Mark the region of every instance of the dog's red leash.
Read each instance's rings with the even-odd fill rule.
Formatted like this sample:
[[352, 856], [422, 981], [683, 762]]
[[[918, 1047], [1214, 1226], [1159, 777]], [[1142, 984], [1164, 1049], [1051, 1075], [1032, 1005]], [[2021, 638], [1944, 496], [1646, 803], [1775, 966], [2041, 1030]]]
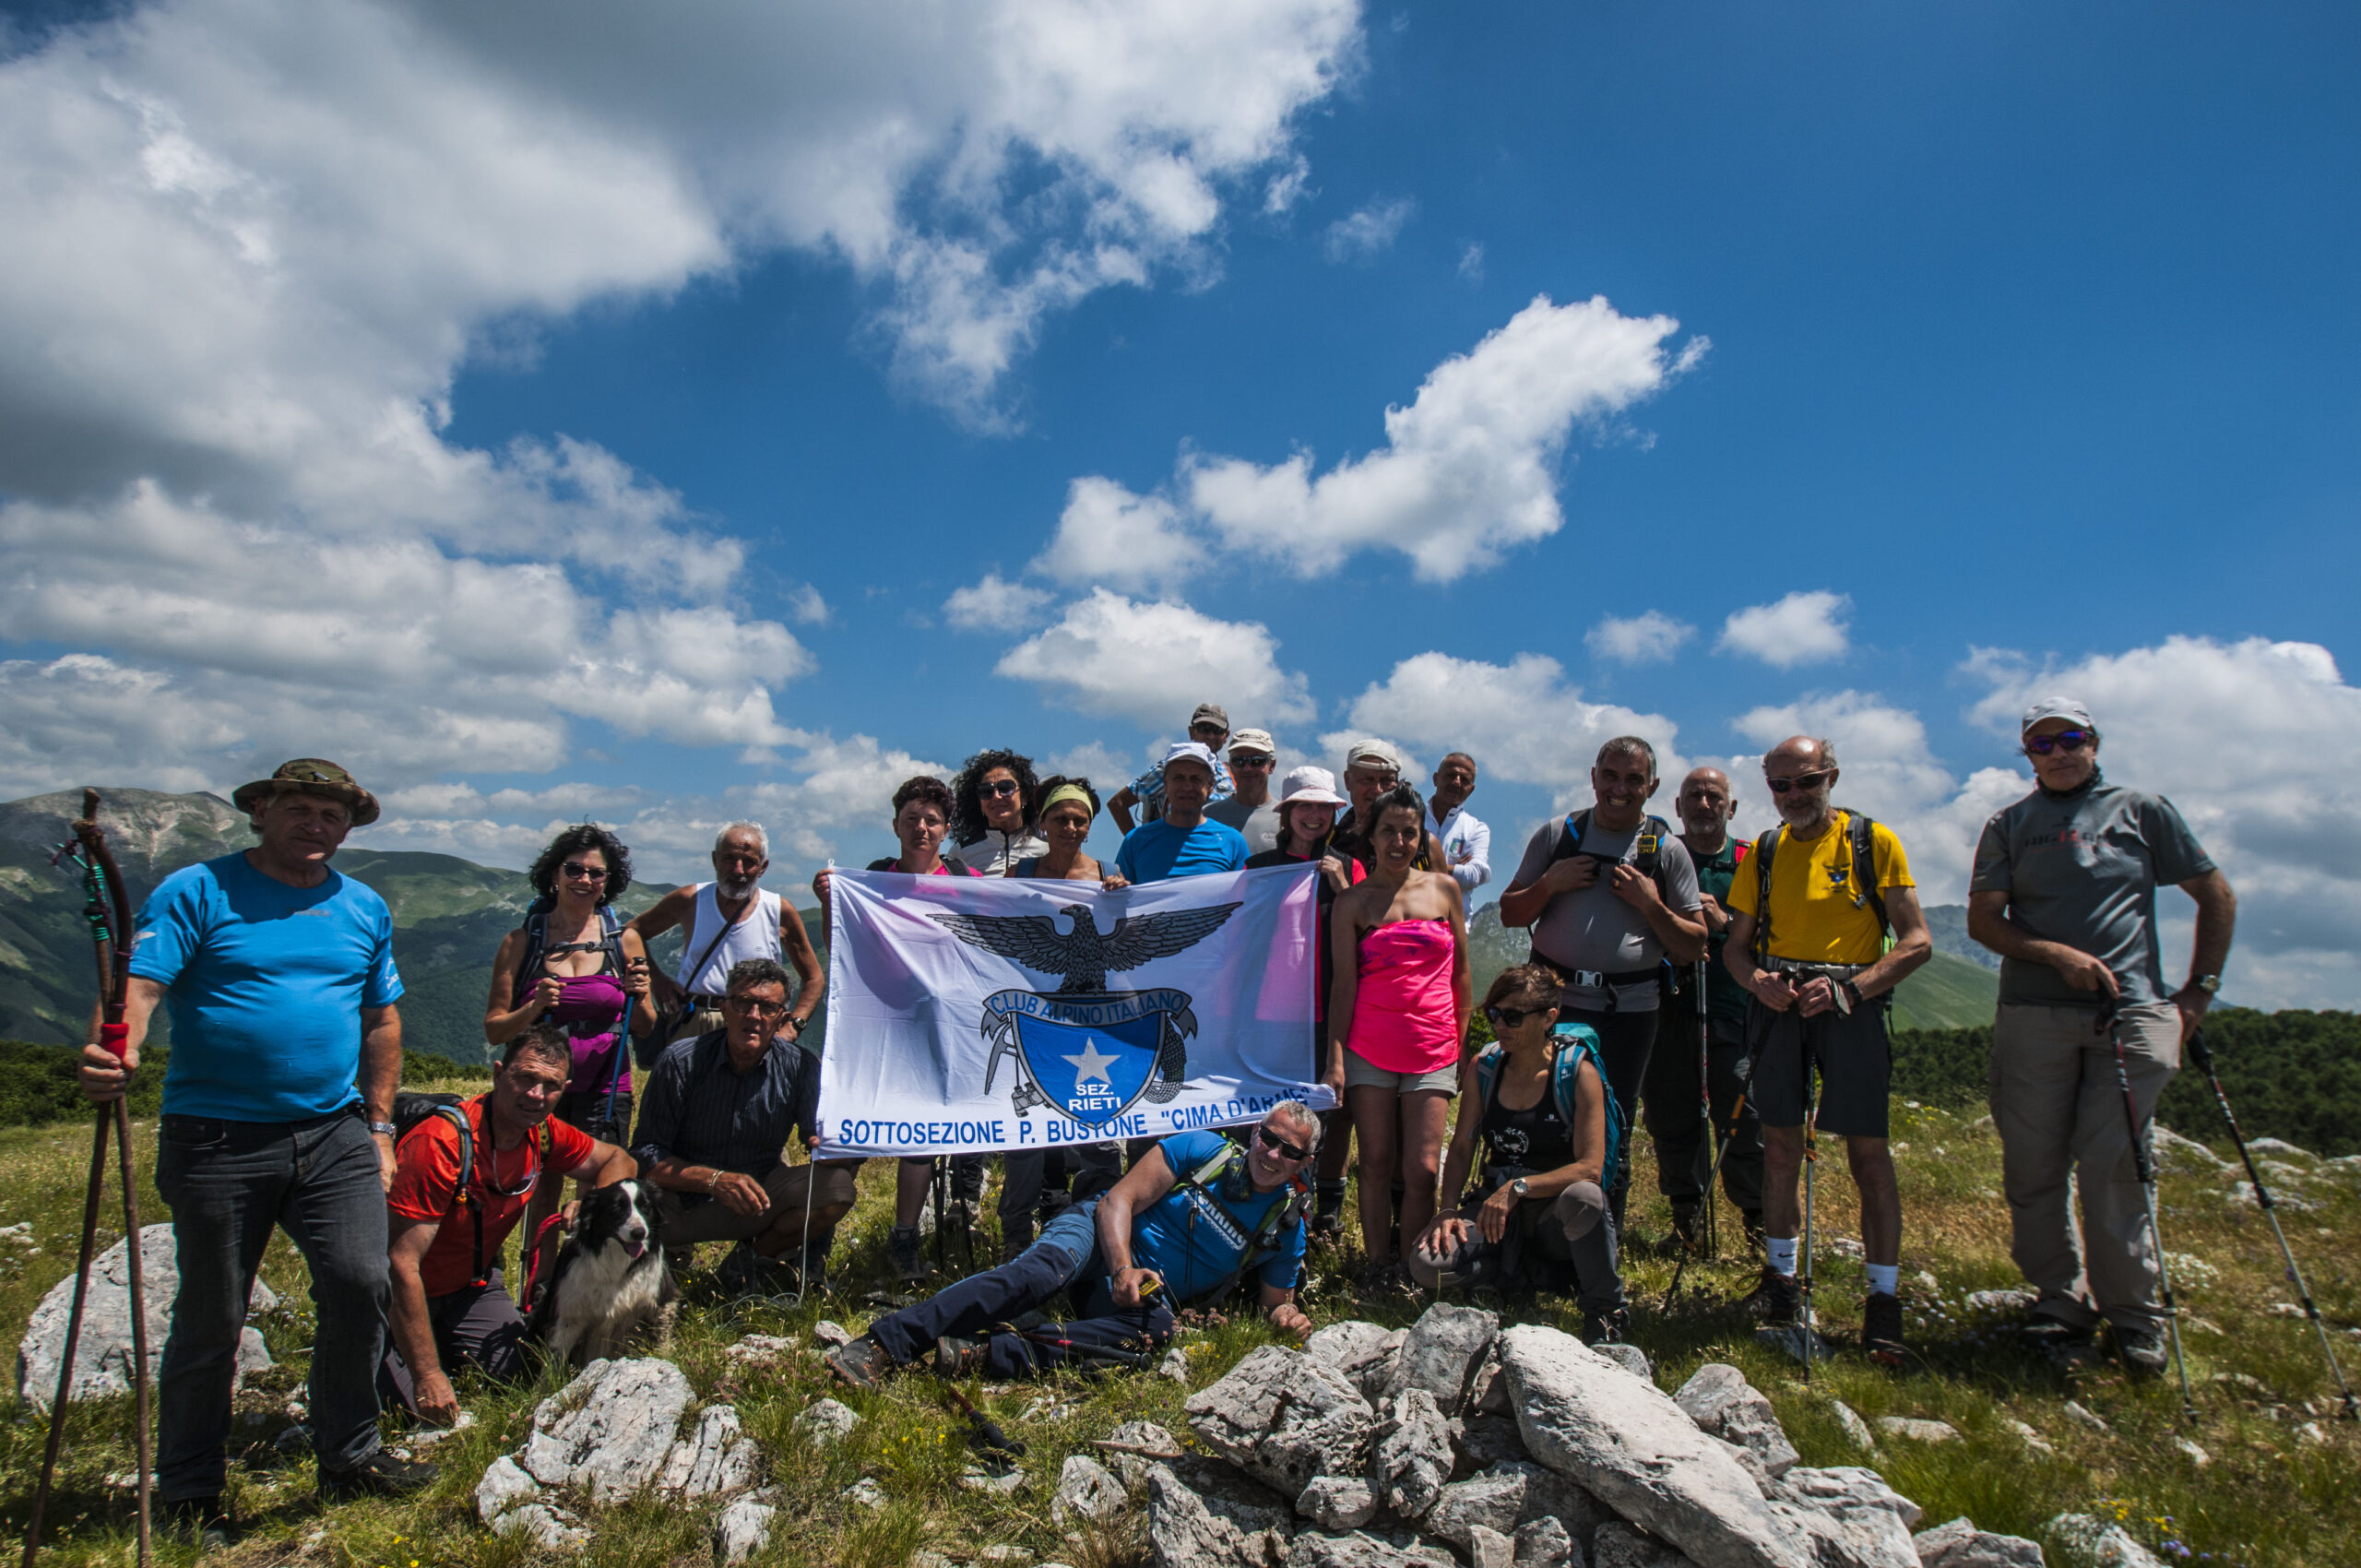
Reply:
[[545, 1217], [537, 1229], [526, 1252], [523, 1299], [528, 1309], [533, 1301], [544, 1252], [542, 1243], [553, 1229], [562, 1230], [567, 1223], [561, 1209]]

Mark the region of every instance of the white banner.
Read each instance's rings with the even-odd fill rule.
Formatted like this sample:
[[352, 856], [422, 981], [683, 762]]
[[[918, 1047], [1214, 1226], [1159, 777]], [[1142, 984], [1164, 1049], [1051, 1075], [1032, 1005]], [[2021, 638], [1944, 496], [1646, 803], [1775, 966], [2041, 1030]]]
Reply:
[[1334, 1097], [1315, 1081], [1316, 871], [1308, 864], [1171, 880], [1108, 893], [1094, 883], [836, 872], [831, 881], [833, 934], [819, 1108], [823, 1157], [944, 1154], [1102, 1142], [1251, 1122], [1285, 1098], [1331, 1109]]

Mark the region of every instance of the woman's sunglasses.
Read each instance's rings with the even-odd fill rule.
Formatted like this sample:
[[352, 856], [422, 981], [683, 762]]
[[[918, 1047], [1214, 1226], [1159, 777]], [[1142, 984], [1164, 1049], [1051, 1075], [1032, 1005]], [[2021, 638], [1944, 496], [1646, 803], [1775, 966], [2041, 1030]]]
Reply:
[[979, 784], [978, 790], [979, 796], [999, 797], [1012, 796], [1019, 793], [1021, 787], [1018, 781], [1012, 778], [1003, 778]]
[[1523, 1009], [1501, 1006], [1487, 1008], [1485, 1013], [1496, 1028], [1519, 1028], [1529, 1018], [1538, 1017], [1548, 1009]]
[[2078, 729], [2070, 729], [2048, 735], [2027, 737], [2023, 748], [2032, 755], [2046, 756], [2058, 750], [2070, 754], [2080, 751], [2096, 740], [2093, 731]]
[[1786, 778], [1766, 778], [1766, 785], [1774, 794], [1784, 794], [1793, 790], [1809, 791], [1817, 789], [1830, 778], [1830, 771], [1820, 771]]
[[578, 862], [564, 862], [560, 869], [566, 878], [599, 882], [606, 880], [608, 873], [606, 868]]
[[1312, 1151], [1299, 1147], [1279, 1138], [1266, 1127], [1258, 1127], [1257, 1139], [1265, 1148], [1290, 1161], [1299, 1162], [1309, 1158]]

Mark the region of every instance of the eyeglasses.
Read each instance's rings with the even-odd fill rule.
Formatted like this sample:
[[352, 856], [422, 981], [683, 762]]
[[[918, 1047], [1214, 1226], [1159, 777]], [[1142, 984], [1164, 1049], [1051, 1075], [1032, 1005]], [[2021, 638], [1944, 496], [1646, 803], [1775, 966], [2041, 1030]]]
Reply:
[[1232, 753], [1229, 760], [1234, 768], [1248, 770], [1268, 770], [1275, 766], [1275, 757], [1255, 754]]
[[759, 1018], [776, 1017], [784, 1014], [789, 1009], [786, 1002], [776, 1003], [763, 1002], [739, 996], [731, 996], [725, 999], [725, 1007], [749, 1014]]
[[2054, 751], [2062, 751], [2070, 754], [2078, 752], [2094, 742], [2095, 736], [2092, 731], [2079, 729], [2070, 729], [2048, 735], [2027, 737], [2023, 747], [2029, 754], [2047, 757]]
[[1013, 778], [1004, 778], [980, 783], [978, 787], [979, 796], [998, 798], [1014, 795], [1020, 791], [1021, 787], [1018, 781]]
[[1216, 741], [1227, 736], [1228, 731], [1223, 726], [1209, 722], [1201, 722], [1191, 726], [1190, 732], [1192, 737], [1206, 737]]
[[561, 870], [564, 875], [570, 879], [586, 880], [593, 882], [602, 882], [609, 876], [606, 868], [571, 861], [563, 863]]
[[1784, 794], [1792, 790], [1809, 791], [1819, 789], [1831, 776], [1831, 771], [1825, 770], [1786, 778], [1766, 778], [1766, 784], [1774, 794]]
[[1539, 1017], [1548, 1008], [1526, 1009], [1495, 1006], [1486, 1010], [1487, 1016], [1497, 1028], [1519, 1028], [1529, 1018]]
[[1257, 1140], [1267, 1149], [1287, 1160], [1299, 1162], [1310, 1158], [1312, 1151], [1294, 1146], [1278, 1137], [1265, 1125], [1257, 1129]]

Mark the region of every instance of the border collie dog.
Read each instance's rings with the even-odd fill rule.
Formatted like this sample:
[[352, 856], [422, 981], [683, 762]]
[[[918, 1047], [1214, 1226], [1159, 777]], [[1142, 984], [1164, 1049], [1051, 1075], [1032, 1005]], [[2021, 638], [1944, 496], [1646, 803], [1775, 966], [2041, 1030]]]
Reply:
[[660, 1242], [660, 1219], [654, 1185], [634, 1178], [596, 1189], [583, 1198], [575, 1226], [552, 1266], [551, 1279], [533, 1313], [530, 1328], [555, 1358], [578, 1365], [621, 1353], [636, 1335], [664, 1323], [679, 1293], [670, 1274]]

